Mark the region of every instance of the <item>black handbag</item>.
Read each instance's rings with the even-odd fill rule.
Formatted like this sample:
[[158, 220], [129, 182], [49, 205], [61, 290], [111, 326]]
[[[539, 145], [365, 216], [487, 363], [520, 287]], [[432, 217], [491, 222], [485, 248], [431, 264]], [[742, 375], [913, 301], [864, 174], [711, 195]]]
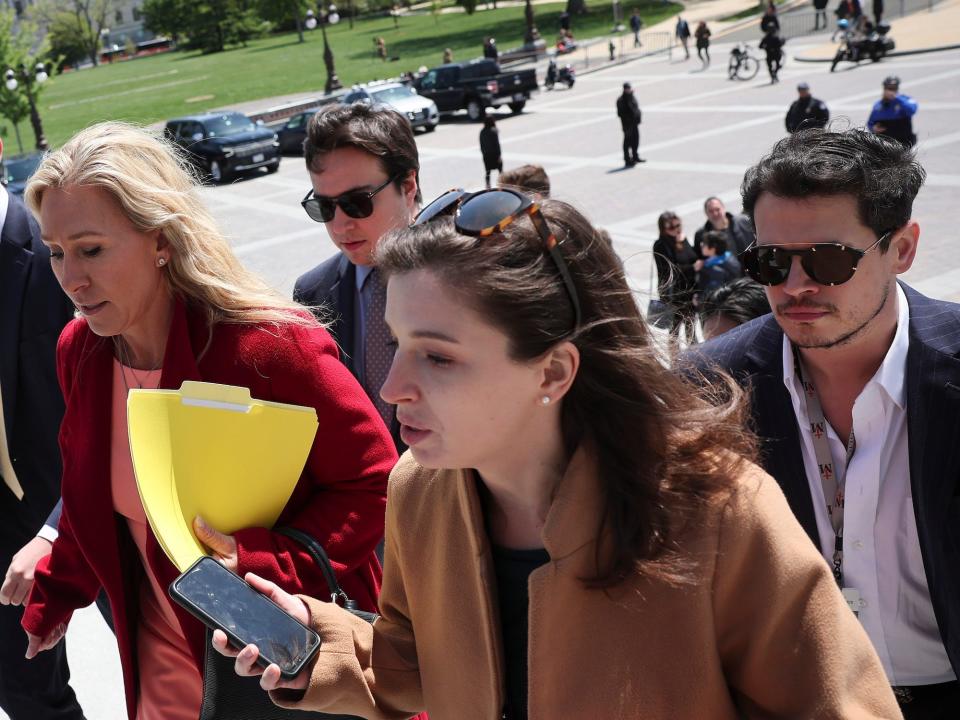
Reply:
[[[363, 720], [354, 716], [285, 709], [274, 704], [267, 693], [260, 686], [258, 677], [241, 677], [234, 672], [234, 660], [218, 653], [211, 645], [212, 631], [207, 628], [203, 676], [203, 694], [199, 720]], [[356, 605], [340, 587], [325, 550], [313, 537], [296, 528], [284, 527], [273, 530], [302, 543], [323, 573], [329, 588], [331, 599], [353, 614], [372, 623], [378, 615], [356, 609]]]
[[655, 261], [651, 260], [649, 281], [648, 286], [648, 295], [651, 299], [649, 301], [646, 317], [648, 324], [658, 328], [668, 330], [672, 328], [674, 316], [674, 309], [662, 299], [652, 297], [654, 284], [653, 279]]

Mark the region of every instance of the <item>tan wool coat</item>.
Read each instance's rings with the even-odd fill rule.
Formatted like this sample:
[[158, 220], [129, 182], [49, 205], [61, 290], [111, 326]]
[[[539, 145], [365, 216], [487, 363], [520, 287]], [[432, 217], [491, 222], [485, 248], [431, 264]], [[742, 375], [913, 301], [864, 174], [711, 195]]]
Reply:
[[[775, 481], [753, 465], [679, 537], [684, 553], [695, 562], [694, 582], [680, 587], [634, 575], [612, 591], [586, 590], [580, 578], [595, 572], [595, 542], [602, 498], [594, 460], [583, 449], [575, 455], [552, 503], [541, 538], [552, 560], [532, 573], [529, 580], [529, 716], [530, 720], [591, 719], [618, 720], [776, 718], [901, 718], [899, 709], [868, 638], [845, 603], [826, 564], [794, 518]], [[393, 471], [388, 493], [386, 559], [380, 604], [382, 616], [372, 627], [330, 603], [308, 600], [313, 622], [323, 641], [304, 697], [274, 691], [273, 700], [285, 706], [379, 719], [401, 719], [426, 709], [432, 720], [497, 720], [504, 703], [503, 657], [490, 544], [486, 533], [475, 473], [461, 470], [428, 470], [416, 464], [408, 452]]]

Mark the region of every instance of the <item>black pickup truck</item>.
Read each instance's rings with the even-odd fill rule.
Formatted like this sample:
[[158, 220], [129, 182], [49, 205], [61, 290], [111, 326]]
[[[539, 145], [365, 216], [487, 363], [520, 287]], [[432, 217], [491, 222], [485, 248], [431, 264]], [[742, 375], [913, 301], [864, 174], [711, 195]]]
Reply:
[[508, 105], [515, 114], [521, 112], [532, 93], [539, 88], [534, 68], [503, 72], [497, 62], [491, 59], [478, 59], [467, 62], [446, 64], [429, 70], [414, 83], [418, 94], [434, 100], [440, 113], [451, 113], [461, 109], [466, 110], [470, 119], [475, 121], [481, 119], [487, 107], [498, 108], [502, 105]]

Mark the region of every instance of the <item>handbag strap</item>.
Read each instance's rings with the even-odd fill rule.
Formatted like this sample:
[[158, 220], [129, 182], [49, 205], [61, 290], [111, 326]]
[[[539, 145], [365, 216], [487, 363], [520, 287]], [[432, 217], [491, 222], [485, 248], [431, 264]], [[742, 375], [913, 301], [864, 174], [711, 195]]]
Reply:
[[356, 601], [350, 598], [340, 586], [326, 551], [318, 541], [306, 532], [290, 526], [284, 526], [274, 529], [275, 532], [295, 540], [304, 546], [324, 575], [330, 594], [330, 598], [333, 603], [341, 605], [344, 609], [372, 624], [379, 615], [361, 610], [357, 606]]

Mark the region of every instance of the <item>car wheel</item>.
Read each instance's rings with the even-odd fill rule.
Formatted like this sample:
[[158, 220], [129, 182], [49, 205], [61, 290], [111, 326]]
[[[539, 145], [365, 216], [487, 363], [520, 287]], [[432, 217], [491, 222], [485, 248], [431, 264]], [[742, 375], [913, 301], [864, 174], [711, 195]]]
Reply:
[[526, 101], [521, 101], [517, 102], [513, 102], [508, 105], [512, 113], [517, 114], [521, 113], [526, 105]]
[[477, 100], [471, 100], [467, 106], [467, 114], [470, 120], [475, 122], [481, 120], [484, 113], [483, 108]]
[[277, 172], [279, 168], [280, 164], [279, 159], [276, 163], [270, 164], [266, 166], [266, 170], [268, 174], [272, 174]]
[[210, 179], [213, 184], [221, 184], [224, 180], [224, 174], [221, 166], [219, 162], [215, 160], [210, 161], [209, 174]]
[[428, 123], [428, 124], [424, 126], [424, 128], [425, 132], [429, 133], [435, 131], [439, 123], [433, 124]]

